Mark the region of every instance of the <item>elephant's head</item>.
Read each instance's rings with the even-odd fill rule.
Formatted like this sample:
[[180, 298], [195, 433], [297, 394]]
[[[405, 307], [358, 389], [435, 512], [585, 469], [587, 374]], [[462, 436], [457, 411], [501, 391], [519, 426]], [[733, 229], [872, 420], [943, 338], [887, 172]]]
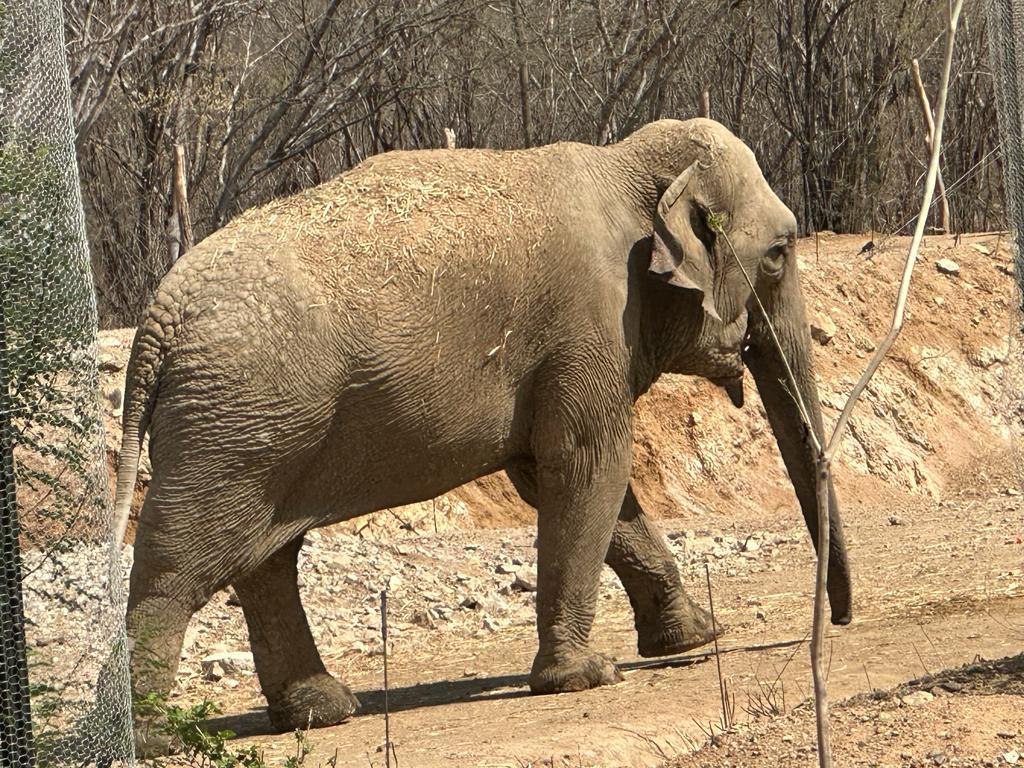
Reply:
[[[806, 430], [773, 339], [757, 301], [763, 306], [797, 381], [797, 387], [819, 439], [824, 430], [810, 352], [811, 341], [795, 255], [796, 219], [766, 182], [751, 150], [720, 124], [705, 119], [661, 126], [655, 141], [646, 157], [656, 167], [658, 198], [652, 222], [649, 273], [665, 287], [659, 289], [663, 312], [666, 300], [684, 305], [687, 322], [701, 327], [679, 350], [667, 356], [669, 370], [701, 374], [726, 387], [734, 403], [741, 406], [743, 365], [751, 370], [814, 543], [817, 539], [815, 464]], [[847, 557], [835, 494], [830, 486], [830, 554], [828, 584], [833, 624], [847, 624], [851, 617], [851, 597]], [[661, 342], [670, 346], [677, 342], [666, 338]]]

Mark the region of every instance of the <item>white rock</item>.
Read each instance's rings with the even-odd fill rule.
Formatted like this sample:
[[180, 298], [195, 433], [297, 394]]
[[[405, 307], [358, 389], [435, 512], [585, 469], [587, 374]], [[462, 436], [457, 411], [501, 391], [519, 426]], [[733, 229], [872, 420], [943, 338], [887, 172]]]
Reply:
[[201, 660], [201, 666], [204, 678], [208, 680], [218, 680], [229, 675], [250, 674], [255, 672], [254, 660], [251, 652], [234, 651], [232, 652], [220, 652], [209, 655]]
[[934, 699], [934, 695], [926, 691], [915, 691], [915, 692], [908, 694], [900, 699], [905, 706], [919, 706], [928, 703]]
[[97, 359], [99, 370], [110, 373], [118, 372], [123, 370], [124, 366], [118, 358], [108, 353], [100, 353]]
[[823, 345], [827, 345], [834, 337], [837, 331], [836, 326], [829, 316], [822, 314], [815, 314], [810, 324], [811, 335], [813, 339]]
[[537, 571], [533, 568], [526, 567], [519, 570], [516, 575], [513, 585], [513, 589], [523, 592], [536, 592], [537, 588]]
[[1015, 751], [1009, 751], [1001, 755], [1006, 764], [1013, 765], [1017, 764], [1020, 759], [1020, 754]]
[[960, 267], [956, 262], [950, 259], [939, 259], [936, 263], [936, 270], [941, 273], [955, 276], [960, 274]]

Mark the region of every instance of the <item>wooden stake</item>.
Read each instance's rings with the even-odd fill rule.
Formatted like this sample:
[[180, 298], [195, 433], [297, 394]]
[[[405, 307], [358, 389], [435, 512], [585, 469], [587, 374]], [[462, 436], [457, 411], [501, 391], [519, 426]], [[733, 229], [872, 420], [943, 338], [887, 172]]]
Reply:
[[183, 255], [192, 247], [194, 240], [187, 189], [185, 153], [183, 145], [175, 144], [175, 164], [173, 184], [173, 207], [179, 223], [180, 243], [178, 258]]

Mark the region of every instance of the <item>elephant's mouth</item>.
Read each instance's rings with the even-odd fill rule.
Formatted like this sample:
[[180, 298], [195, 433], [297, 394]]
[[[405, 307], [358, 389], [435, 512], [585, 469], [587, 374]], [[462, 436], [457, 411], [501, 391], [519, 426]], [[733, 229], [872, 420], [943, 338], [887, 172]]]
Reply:
[[744, 344], [748, 343], [747, 317], [745, 312], [731, 322], [726, 324], [708, 317], [705, 322], [702, 334], [703, 340], [705, 370], [701, 372], [703, 376], [724, 389], [732, 402], [737, 408], [742, 407], [744, 401], [743, 390], [743, 379], [745, 368], [742, 353]]
[[733, 405], [737, 408], [742, 408], [744, 404], [744, 394], [743, 375], [742, 370], [737, 376], [730, 378], [717, 378], [711, 379], [712, 383], [723, 388], [726, 392]]

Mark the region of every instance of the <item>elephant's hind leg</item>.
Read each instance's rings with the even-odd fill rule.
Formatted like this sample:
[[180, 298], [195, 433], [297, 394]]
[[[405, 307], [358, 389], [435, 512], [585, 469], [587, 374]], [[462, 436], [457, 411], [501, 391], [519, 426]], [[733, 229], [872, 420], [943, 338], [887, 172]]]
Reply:
[[268, 702], [268, 713], [273, 726], [281, 731], [337, 724], [349, 718], [357, 708], [358, 701], [347, 687], [328, 673], [317, 650], [300, 598], [297, 580], [297, 560], [302, 541], [301, 536], [281, 548], [254, 571], [234, 583], [247, 623], [256, 669], [263, 692]]
[[166, 530], [174, 516], [168, 514], [159, 487], [153, 487], [145, 501], [135, 542], [135, 557], [131, 571], [126, 623], [130, 646], [132, 690], [135, 718], [136, 753], [144, 757], [160, 756], [179, 746], [173, 743], [162, 712], [162, 702], [174, 686], [185, 631], [191, 618], [221, 586], [214, 575], [197, 567], [195, 553], [192, 549], [178, 545], [175, 532]]

